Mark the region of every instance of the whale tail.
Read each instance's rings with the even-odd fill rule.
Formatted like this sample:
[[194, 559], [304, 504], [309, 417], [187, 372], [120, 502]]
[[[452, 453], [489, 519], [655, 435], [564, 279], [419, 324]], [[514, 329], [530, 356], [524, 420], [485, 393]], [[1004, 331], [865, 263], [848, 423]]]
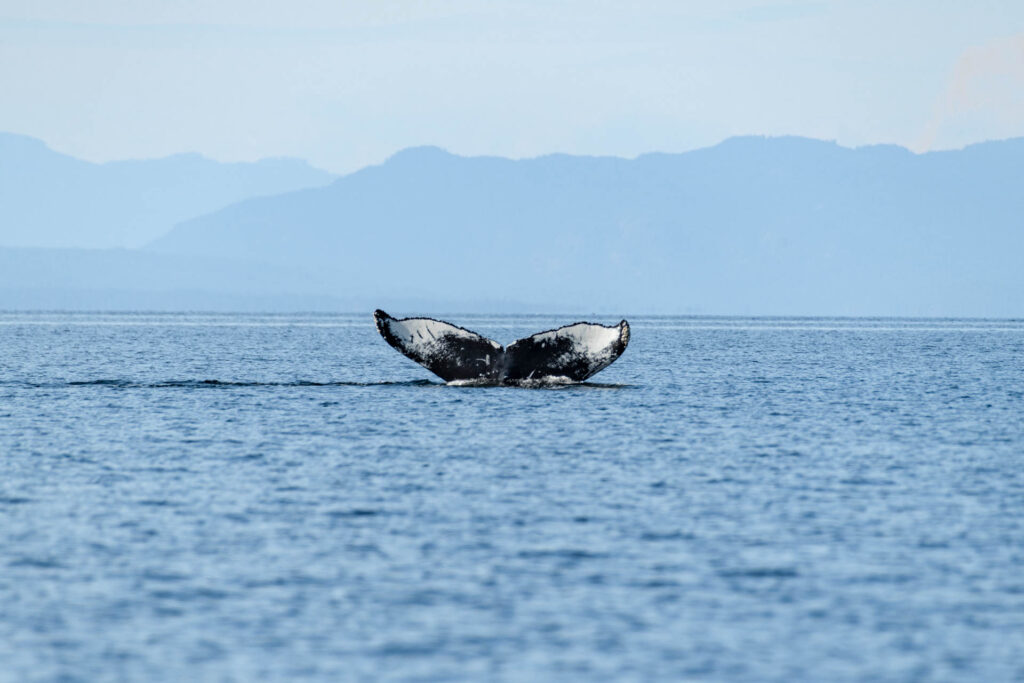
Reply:
[[378, 309], [373, 313], [377, 329], [389, 345], [446, 381], [469, 381], [481, 383], [510, 384], [556, 380], [578, 382], [583, 381], [612, 363], [623, 353], [629, 341], [630, 332], [628, 323], [624, 320], [614, 327], [582, 322], [543, 332], [515, 341], [506, 348], [496, 342], [464, 328], [430, 318], [413, 318], [397, 319]]

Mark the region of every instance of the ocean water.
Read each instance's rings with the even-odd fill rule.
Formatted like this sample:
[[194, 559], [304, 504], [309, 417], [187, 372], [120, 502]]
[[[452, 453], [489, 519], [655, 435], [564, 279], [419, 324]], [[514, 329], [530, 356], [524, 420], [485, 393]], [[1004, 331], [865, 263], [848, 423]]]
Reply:
[[[510, 680], [891, 681], [1024, 681], [1024, 321], [683, 318], [631, 318], [631, 345], [619, 361], [584, 385], [544, 389], [448, 387], [380, 340], [367, 314], [280, 316], [0, 313], [0, 681]], [[502, 342], [572, 321], [566, 318], [446, 316]]]

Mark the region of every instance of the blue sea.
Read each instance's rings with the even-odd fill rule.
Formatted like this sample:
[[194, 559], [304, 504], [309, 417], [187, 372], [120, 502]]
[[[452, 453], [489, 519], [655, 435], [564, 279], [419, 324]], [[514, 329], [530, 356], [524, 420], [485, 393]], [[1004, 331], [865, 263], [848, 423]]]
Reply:
[[[623, 358], [585, 384], [544, 389], [449, 387], [387, 346], [365, 315], [0, 314], [0, 681], [1001, 681], [1024, 680], [1024, 321], [629, 317], [633, 337]], [[573, 321], [574, 317], [436, 315], [504, 342]]]

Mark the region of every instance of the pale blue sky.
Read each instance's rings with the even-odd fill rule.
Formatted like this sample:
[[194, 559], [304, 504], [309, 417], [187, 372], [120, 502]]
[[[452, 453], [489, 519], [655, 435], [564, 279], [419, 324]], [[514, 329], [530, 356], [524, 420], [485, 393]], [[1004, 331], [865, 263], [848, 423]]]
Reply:
[[736, 0], [710, 2], [567, 0], [560, 2], [493, 1], [393, 2], [190, 0], [182, 2], [123, 0], [0, 0], [0, 130], [40, 137], [57, 150], [92, 160], [153, 157], [193, 150], [224, 161], [290, 154], [339, 173], [374, 163], [407, 146], [433, 144], [457, 153], [523, 157], [555, 152], [632, 156], [647, 151], [685, 151], [740, 134], [803, 135], [851, 144], [896, 143], [916, 149], [959, 147], [975, 141], [1024, 135], [1024, 3], [1019, 0], [935, 0], [823, 2]]

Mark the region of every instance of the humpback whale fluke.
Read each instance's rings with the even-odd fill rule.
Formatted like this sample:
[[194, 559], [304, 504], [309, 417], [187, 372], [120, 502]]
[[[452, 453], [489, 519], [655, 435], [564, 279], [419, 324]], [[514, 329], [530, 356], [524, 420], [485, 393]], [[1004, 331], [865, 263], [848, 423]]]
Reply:
[[608, 366], [624, 352], [629, 340], [629, 324], [623, 319], [616, 327], [582, 322], [543, 332], [516, 341], [506, 347], [466, 329], [432, 318], [413, 318], [397, 319], [378, 309], [373, 313], [377, 328], [388, 344], [448, 382], [458, 381], [486, 384], [515, 384], [553, 382], [581, 382]]

